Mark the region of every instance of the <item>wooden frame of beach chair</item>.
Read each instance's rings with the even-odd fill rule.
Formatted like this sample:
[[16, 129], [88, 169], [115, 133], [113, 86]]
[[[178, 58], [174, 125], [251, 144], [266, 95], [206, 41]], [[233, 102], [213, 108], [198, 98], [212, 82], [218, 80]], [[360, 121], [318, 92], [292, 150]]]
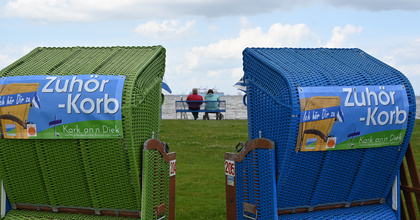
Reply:
[[[262, 207], [260, 201], [266, 200], [265, 202], [272, 200], [275, 192], [275, 176], [274, 165], [275, 161], [274, 142], [267, 139], [257, 138], [246, 143], [241, 149], [237, 149], [238, 153], [225, 153], [225, 174], [226, 203], [227, 219], [232, 220], [237, 219], [238, 216], [248, 219], [271, 219], [275, 216], [270, 216], [274, 210], [263, 210], [267, 207]], [[260, 184], [251, 184], [255, 182], [264, 182], [264, 185]], [[264, 160], [257, 160], [263, 156]]]

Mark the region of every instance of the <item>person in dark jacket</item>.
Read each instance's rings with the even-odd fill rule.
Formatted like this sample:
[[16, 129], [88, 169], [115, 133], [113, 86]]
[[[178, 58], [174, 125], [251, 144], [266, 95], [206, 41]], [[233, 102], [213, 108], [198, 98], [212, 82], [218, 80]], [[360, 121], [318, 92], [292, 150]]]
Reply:
[[[199, 110], [200, 108], [200, 106], [203, 102], [203, 97], [200, 95], [198, 95], [198, 91], [197, 88], [193, 88], [192, 93], [192, 94], [188, 96], [186, 100], [189, 107], [189, 110]], [[194, 120], [197, 120], [199, 112], [192, 112], [192, 114], [194, 118]], [[187, 102], [189, 101], [191, 101], [191, 102]]]

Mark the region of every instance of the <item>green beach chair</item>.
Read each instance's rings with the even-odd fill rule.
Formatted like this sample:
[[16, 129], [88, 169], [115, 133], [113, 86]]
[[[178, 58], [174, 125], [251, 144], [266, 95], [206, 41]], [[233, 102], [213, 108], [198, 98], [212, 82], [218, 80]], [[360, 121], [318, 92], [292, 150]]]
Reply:
[[[165, 49], [161, 45], [150, 47], [91, 47], [37, 48], [7, 67], [0, 71], [1, 84], [17, 87], [32, 82], [41, 84], [36, 92], [30, 90], [22, 92], [18, 89], [14, 92], [0, 91], [1, 126], [0, 153], [0, 176], [4, 186], [1, 203], [3, 219], [174, 219], [175, 187], [175, 153], [169, 153], [166, 145], [153, 137], [159, 133], [161, 113], [161, 88], [165, 67]], [[11, 209], [8, 213], [6, 205], [10, 205]], [[13, 113], [24, 112], [15, 117]], [[6, 193], [9, 202], [5, 201]], [[110, 114], [115, 118], [109, 119]]]

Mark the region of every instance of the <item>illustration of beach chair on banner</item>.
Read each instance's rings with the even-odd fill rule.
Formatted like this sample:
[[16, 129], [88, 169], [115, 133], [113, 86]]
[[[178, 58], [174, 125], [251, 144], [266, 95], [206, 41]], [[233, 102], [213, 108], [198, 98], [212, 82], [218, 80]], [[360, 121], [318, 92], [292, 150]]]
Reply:
[[175, 188], [176, 162], [175, 153], [170, 153], [168, 145], [156, 139], [160, 133], [162, 80], [165, 70], [165, 49], [161, 45], [151, 47], [95, 47], [37, 48], [14, 63], [0, 71], [0, 105], [2, 132], [3, 136], [0, 140], [1, 219], [67, 219], [123, 219], [166, 220], [175, 218]]
[[[336, 117], [328, 118], [314, 121], [304, 122], [300, 124], [298, 136], [298, 144], [299, 149], [304, 149], [308, 151], [312, 150], [314, 151], [325, 150], [329, 140], [329, 134], [336, 120]], [[317, 96], [309, 98], [301, 98], [300, 101], [301, 108], [301, 112], [310, 112], [310, 110], [320, 109], [332, 107], [340, 107], [341, 98], [336, 96], [337, 97], [325, 96], [327, 97]], [[315, 113], [307, 113], [310, 114], [319, 114], [319, 117], [322, 117], [322, 111]]]
[[244, 83], [246, 88], [249, 139], [242, 147], [236, 146], [237, 153], [225, 153], [226, 204], [228, 220], [303, 219], [333, 220], [342, 219], [400, 219], [401, 205], [399, 169], [409, 144], [415, 120], [416, 110], [416, 102], [413, 88], [405, 75], [359, 49], [293, 48], [246, 48], [243, 52]]
[[[36, 92], [39, 86], [39, 83], [29, 83], [25, 84], [17, 83], [13, 83], [15, 84], [0, 85], [0, 121], [2, 132], [3, 137], [9, 138], [24, 139], [28, 138], [28, 131], [27, 122], [29, 111], [33, 106], [33, 102], [36, 97]], [[29, 102], [22, 99], [29, 99]]]

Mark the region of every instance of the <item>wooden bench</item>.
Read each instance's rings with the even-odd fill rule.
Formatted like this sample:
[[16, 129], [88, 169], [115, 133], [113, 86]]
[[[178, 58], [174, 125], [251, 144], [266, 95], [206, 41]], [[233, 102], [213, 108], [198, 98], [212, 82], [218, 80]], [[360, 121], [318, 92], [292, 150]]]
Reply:
[[[226, 111], [226, 102], [225, 100], [217, 101], [185, 101], [181, 99], [180, 101], [176, 101], [175, 103], [176, 115], [176, 120], [178, 117], [178, 113], [180, 113], [180, 118], [183, 119], [188, 119], [187, 114], [188, 113], [196, 112], [207, 113], [213, 114], [220, 115], [219, 117], [215, 116], [217, 120], [221, 120], [225, 118], [226, 117], [222, 115], [224, 114], [216, 114], [219, 113], [225, 113]], [[192, 110], [188, 108], [188, 103], [193, 103], [196, 102], [198, 103], [201, 102], [203, 103], [200, 105], [200, 109], [196, 110]], [[218, 109], [214, 110], [206, 110], [206, 104], [209, 103], [215, 103], [217, 102]], [[203, 119], [205, 120], [206, 119], [203, 115]]]

